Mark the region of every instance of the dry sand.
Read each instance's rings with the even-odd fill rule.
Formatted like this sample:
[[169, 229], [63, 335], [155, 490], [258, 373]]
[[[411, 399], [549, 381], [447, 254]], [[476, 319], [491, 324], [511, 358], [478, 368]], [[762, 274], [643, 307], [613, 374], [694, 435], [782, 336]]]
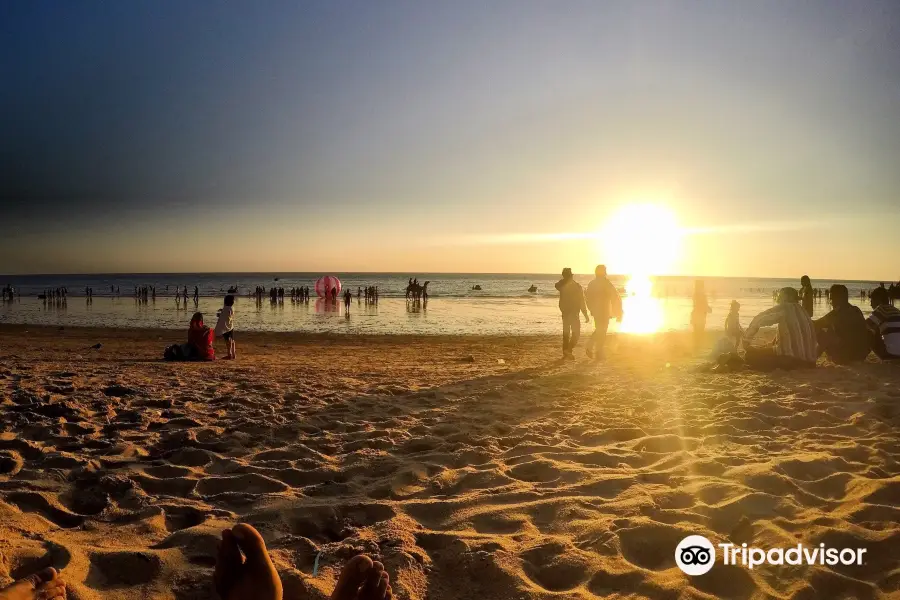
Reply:
[[[47, 562], [64, 570], [72, 599], [210, 598], [214, 547], [221, 530], [239, 521], [251, 522], [266, 536], [290, 598], [325, 598], [341, 562], [361, 551], [378, 556], [391, 572], [399, 599], [484, 600], [596, 598], [896, 598], [900, 593], [900, 366], [873, 362], [851, 368], [828, 365], [809, 372], [698, 374], [682, 337], [620, 338], [605, 364], [559, 363], [556, 338], [314, 337], [238, 333], [238, 362], [159, 363], [164, 345], [181, 339], [181, 332], [0, 327], [0, 385], [3, 407], [0, 440], [0, 576], [7, 581]], [[688, 578], [674, 565], [674, 546], [690, 533], [764, 547], [810, 545], [865, 547], [867, 562], [861, 566], [716, 567], [703, 577]]]

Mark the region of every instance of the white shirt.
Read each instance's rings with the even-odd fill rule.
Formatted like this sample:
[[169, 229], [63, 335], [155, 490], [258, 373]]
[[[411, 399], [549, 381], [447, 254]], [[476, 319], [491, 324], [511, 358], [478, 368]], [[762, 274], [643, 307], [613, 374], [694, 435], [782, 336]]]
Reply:
[[224, 334], [233, 330], [233, 320], [234, 310], [232, 306], [225, 306], [221, 311], [214, 331], [216, 336], [221, 336]]

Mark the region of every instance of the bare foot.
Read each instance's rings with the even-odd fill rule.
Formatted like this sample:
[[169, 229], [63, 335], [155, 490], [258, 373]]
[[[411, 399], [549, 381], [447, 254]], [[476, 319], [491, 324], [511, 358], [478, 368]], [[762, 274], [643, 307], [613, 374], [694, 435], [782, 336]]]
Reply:
[[330, 600], [391, 600], [392, 592], [389, 582], [389, 576], [381, 562], [373, 562], [368, 556], [358, 555], [349, 561], [342, 570]]
[[265, 542], [257, 530], [248, 524], [241, 523], [229, 530], [224, 530], [219, 547], [214, 576], [216, 591], [223, 600], [282, 600], [283, 594], [281, 581], [266, 549]]
[[66, 600], [65, 584], [54, 568], [46, 568], [38, 573], [18, 581], [0, 591], [0, 600]]

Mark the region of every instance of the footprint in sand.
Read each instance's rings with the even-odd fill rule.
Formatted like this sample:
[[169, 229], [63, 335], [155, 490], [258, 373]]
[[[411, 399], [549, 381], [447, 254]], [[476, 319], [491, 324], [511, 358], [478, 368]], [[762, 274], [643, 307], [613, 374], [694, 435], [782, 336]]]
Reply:
[[132, 478], [137, 482], [144, 491], [151, 495], [164, 496], [187, 497], [193, 493], [198, 484], [197, 480], [178, 477], [163, 479], [158, 479], [150, 476], [134, 475]]
[[96, 487], [88, 487], [86, 488], [73, 490], [68, 496], [68, 500], [61, 498], [60, 500], [78, 514], [87, 515], [98, 515], [111, 506], [110, 496], [102, 490]]
[[97, 589], [102, 589], [112, 587], [126, 587], [149, 583], [158, 577], [162, 570], [162, 562], [157, 555], [147, 552], [124, 552], [95, 552], [90, 555], [90, 567], [85, 584], [90, 587]]
[[5, 500], [10, 503], [14, 504], [24, 512], [35, 513], [39, 514], [56, 525], [63, 528], [72, 528], [77, 527], [83, 524], [84, 520], [82, 516], [71, 513], [54, 504], [49, 500], [37, 492], [14, 492], [6, 495]]
[[181, 466], [167, 465], [159, 465], [143, 468], [146, 474], [159, 479], [168, 479], [173, 478], [186, 477], [192, 474], [192, 470], [189, 468]]
[[646, 522], [629, 527], [619, 529], [615, 532], [619, 539], [622, 554], [627, 561], [642, 568], [654, 571], [668, 569], [675, 565], [674, 552], [672, 551], [688, 533], [675, 527], [651, 522]]
[[207, 477], [201, 480], [197, 486], [197, 491], [200, 495], [207, 496], [232, 492], [236, 492], [254, 495], [283, 492], [291, 489], [286, 484], [271, 478], [256, 474], [244, 474], [239, 476]]
[[0, 452], [0, 474], [12, 477], [21, 470], [23, 465], [23, 460], [20, 454], [14, 451], [5, 450]]
[[189, 447], [175, 450], [170, 452], [165, 455], [168, 461], [174, 464], [189, 467], [205, 467], [213, 462], [214, 455], [207, 450]]
[[554, 592], [561, 592], [574, 589], [588, 581], [589, 575], [589, 569], [592, 561], [588, 554], [570, 546], [556, 542], [551, 542], [532, 548], [522, 553], [523, 567], [525, 574], [534, 582], [545, 589]]
[[[645, 593], [647, 592], [644, 585], [647, 578], [641, 571], [635, 570], [623, 572], [613, 572], [602, 570], [595, 573], [587, 584], [587, 589], [596, 596], [603, 598], [620, 594], [621, 592], [640, 589]], [[659, 597], [667, 597], [662, 595]]]

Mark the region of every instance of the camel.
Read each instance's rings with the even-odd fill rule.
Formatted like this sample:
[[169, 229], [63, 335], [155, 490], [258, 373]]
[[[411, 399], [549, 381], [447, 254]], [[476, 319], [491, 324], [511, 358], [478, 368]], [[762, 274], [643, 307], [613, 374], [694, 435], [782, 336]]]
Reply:
[[406, 299], [410, 301], [411, 297], [415, 302], [419, 302], [423, 300], [427, 302], [428, 296], [427, 291], [427, 287], [431, 281], [425, 281], [424, 284], [412, 283], [409, 284], [406, 289]]

